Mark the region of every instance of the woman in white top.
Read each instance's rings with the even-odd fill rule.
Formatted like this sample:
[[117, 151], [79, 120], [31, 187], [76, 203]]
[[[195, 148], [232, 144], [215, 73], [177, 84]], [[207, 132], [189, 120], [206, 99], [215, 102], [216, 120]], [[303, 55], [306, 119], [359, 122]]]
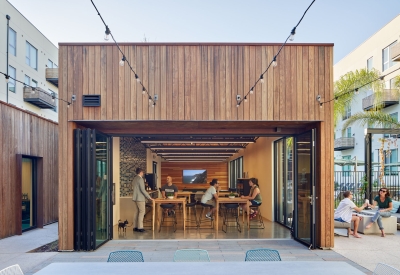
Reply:
[[213, 220], [212, 214], [213, 215], [214, 214], [216, 210], [215, 205], [216, 207], [216, 201], [218, 198], [219, 186], [218, 181], [217, 179], [213, 179], [210, 183], [211, 186], [210, 186], [204, 194], [201, 199], [201, 203], [204, 204], [209, 205], [211, 206], [211, 210], [206, 214], [206, 218]]

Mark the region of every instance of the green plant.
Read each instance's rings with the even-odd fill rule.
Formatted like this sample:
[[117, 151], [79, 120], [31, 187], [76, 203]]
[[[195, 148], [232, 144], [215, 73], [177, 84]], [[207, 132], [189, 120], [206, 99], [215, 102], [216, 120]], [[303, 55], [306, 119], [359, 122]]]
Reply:
[[361, 184], [362, 182], [360, 193], [364, 195], [364, 199], [366, 197], [367, 189], [368, 191], [368, 186], [367, 175], [364, 175], [362, 179], [361, 180]]
[[236, 194], [231, 192], [232, 193], [229, 193], [230, 198], [231, 197], [236, 195]]

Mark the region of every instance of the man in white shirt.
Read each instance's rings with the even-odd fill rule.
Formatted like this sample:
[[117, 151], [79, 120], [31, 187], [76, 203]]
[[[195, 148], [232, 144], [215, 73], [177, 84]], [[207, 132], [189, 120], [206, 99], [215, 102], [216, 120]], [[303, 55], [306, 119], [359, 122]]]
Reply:
[[361, 208], [357, 207], [352, 200], [353, 196], [352, 192], [350, 191], [345, 191], [343, 194], [344, 198], [339, 204], [334, 214], [334, 218], [336, 221], [349, 223], [354, 222], [354, 232], [352, 233], [350, 228], [348, 229], [349, 233], [349, 235], [352, 235], [357, 238], [361, 238], [361, 237], [357, 232], [359, 224], [359, 222], [362, 218], [358, 216], [352, 211], [354, 210], [358, 212], [364, 210], [367, 205], [365, 202]]

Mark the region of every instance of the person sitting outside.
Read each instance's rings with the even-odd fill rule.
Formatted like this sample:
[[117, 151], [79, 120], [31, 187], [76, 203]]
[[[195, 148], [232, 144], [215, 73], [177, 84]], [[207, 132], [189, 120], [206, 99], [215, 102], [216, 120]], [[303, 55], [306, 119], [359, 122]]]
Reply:
[[206, 218], [213, 220], [213, 217], [212, 217], [216, 210], [216, 201], [218, 198], [219, 186], [218, 181], [217, 179], [213, 179], [210, 183], [211, 186], [208, 188], [204, 194], [201, 199], [201, 203], [204, 204], [212, 206], [211, 210], [207, 213], [206, 214]]
[[[176, 200], [177, 196], [178, 189], [177, 186], [172, 182], [172, 178], [171, 176], [167, 176], [166, 180], [166, 184], [165, 184], [160, 188], [161, 192], [162, 198], [167, 199], [167, 197], [173, 196]], [[171, 214], [175, 214], [175, 212], [173, 208], [175, 207], [175, 203], [172, 208], [164, 210], [167, 215], [170, 216]], [[167, 204], [163, 204], [161, 205], [165, 205]], [[171, 205], [173, 204], [169, 204], [167, 205]]]
[[392, 199], [390, 197], [390, 193], [388, 189], [383, 187], [379, 189], [379, 195], [374, 198], [373, 205], [368, 205], [372, 208], [377, 208], [378, 206], [378, 210], [374, 215], [371, 220], [371, 223], [366, 226], [366, 229], [369, 229], [373, 224], [376, 221], [380, 230], [381, 230], [381, 237], [385, 237], [385, 234], [382, 222], [382, 217], [390, 217], [391, 215], [391, 211], [393, 207]]
[[343, 194], [344, 198], [339, 204], [337, 208], [334, 213], [334, 220], [341, 222], [344, 222], [349, 223], [354, 222], [354, 233], [351, 232], [351, 228], [348, 228], [348, 231], [349, 235], [352, 235], [357, 238], [361, 238], [361, 237], [357, 232], [359, 224], [359, 223], [362, 218], [356, 215], [358, 214], [354, 213], [353, 214], [353, 210], [360, 212], [365, 209], [365, 207], [369, 204], [365, 203], [361, 206], [363, 207], [357, 207], [352, 200], [353, 196], [352, 192], [350, 191], [345, 191]]
[[[243, 196], [242, 194], [241, 198], [247, 199], [251, 201], [251, 205], [255, 205], [257, 206], [261, 205], [262, 201], [262, 199], [258, 183], [258, 179], [256, 178], [251, 178], [249, 181], [249, 185], [251, 188], [249, 194], [249, 196]], [[242, 209], [250, 215], [250, 219], [253, 219], [258, 213], [258, 211], [253, 211], [250, 207], [250, 214], [247, 204], [241, 204]]]

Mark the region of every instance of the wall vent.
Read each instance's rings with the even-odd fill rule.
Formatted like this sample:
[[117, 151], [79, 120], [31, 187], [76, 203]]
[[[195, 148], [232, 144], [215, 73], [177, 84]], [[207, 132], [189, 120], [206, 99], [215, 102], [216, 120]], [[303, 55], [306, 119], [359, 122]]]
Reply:
[[101, 95], [83, 95], [83, 106], [86, 107], [97, 107], [101, 106]]

